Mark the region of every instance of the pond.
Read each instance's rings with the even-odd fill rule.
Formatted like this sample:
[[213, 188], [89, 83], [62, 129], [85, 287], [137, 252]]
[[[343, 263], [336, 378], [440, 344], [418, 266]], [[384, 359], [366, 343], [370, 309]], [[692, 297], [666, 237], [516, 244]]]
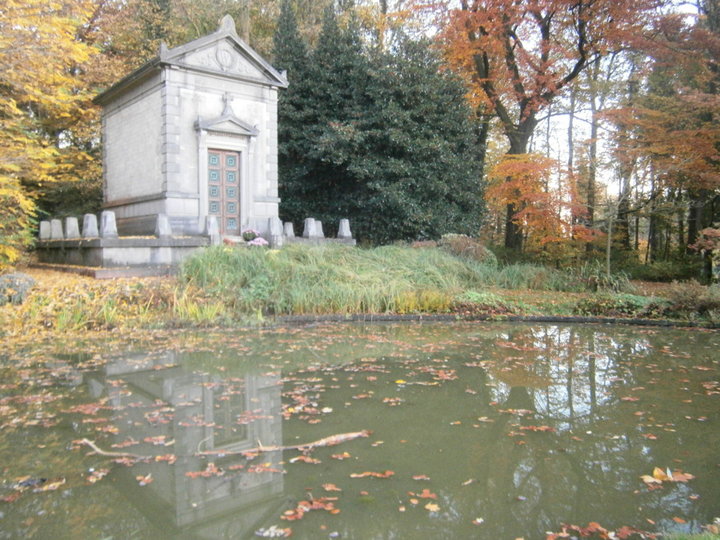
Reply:
[[438, 538], [537, 539], [568, 524], [586, 527], [592, 521], [612, 530], [696, 532], [720, 514], [720, 357], [720, 334], [708, 331], [599, 326], [490, 323], [323, 325], [311, 327], [163, 335], [152, 342], [52, 345], [0, 356], [0, 538], [232, 538], [279, 537], [292, 531], [293, 538]]

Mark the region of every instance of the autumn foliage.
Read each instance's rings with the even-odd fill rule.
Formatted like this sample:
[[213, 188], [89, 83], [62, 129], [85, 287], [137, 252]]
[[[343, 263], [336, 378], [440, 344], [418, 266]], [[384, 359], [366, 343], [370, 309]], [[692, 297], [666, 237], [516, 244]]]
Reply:
[[585, 226], [577, 218], [583, 213], [583, 207], [579, 202], [573, 178], [560, 169], [556, 161], [539, 154], [523, 154], [519, 155], [506, 155], [489, 171], [490, 185], [487, 191], [487, 197], [497, 212], [510, 205], [517, 210], [512, 218], [528, 237], [525, 249], [554, 261], [568, 255], [577, 254], [584, 244], [596, 236], [597, 232]]

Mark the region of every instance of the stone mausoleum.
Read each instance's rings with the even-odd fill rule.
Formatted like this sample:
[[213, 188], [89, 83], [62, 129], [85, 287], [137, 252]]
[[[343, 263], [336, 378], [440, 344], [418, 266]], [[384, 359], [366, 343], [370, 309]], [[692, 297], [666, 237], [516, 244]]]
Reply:
[[171, 50], [162, 45], [158, 56], [99, 95], [95, 101], [103, 107], [102, 118], [104, 185], [104, 209], [100, 217], [90, 213], [82, 217], [82, 230], [77, 216], [40, 222], [37, 254], [41, 262], [65, 266], [98, 277], [122, 276], [123, 268], [142, 273], [162, 273], [171, 269], [196, 250], [215, 243], [242, 243], [241, 233], [248, 228], [258, 232], [272, 248], [287, 242], [315, 243], [330, 241], [354, 244], [347, 219], [341, 220], [337, 239], [325, 239], [321, 223], [307, 217], [301, 239], [296, 237], [292, 223], [282, 223], [279, 218], [277, 116], [278, 90], [287, 86], [287, 79], [238, 37], [232, 17], [225, 16], [216, 32]]
[[157, 215], [164, 214], [168, 217], [173, 234], [203, 234], [207, 216], [216, 216], [221, 235], [232, 236], [249, 227], [265, 233], [269, 218], [278, 218], [277, 107], [278, 89], [288, 86], [285, 75], [277, 71], [239, 38], [232, 17], [224, 16], [217, 32], [172, 49], [162, 46], [158, 56], [99, 95], [94, 101], [103, 107], [102, 120], [105, 209], [115, 211], [119, 235], [146, 235], [155, 232]]

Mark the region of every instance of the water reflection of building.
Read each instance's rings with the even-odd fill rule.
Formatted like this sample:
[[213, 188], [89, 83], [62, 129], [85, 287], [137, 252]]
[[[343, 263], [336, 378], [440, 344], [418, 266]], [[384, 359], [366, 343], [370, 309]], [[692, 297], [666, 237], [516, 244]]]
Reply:
[[[236, 453], [261, 446], [282, 446], [280, 377], [276, 374], [250, 375], [227, 379], [205, 373], [193, 373], [178, 364], [174, 353], [153, 356], [123, 356], [115, 359], [88, 379], [91, 392], [98, 397], [105, 394], [115, 414], [112, 424], [119, 430], [114, 436], [116, 444], [135, 441], [126, 451], [142, 455], [153, 455], [157, 461], [136, 464], [121, 475], [120, 488], [146, 517], [176, 537], [182, 528], [185, 537], [207, 538], [243, 537], [261, 526], [270, 517], [280, 515], [283, 503], [282, 450], [263, 452], [251, 461]], [[149, 475], [152, 481], [143, 487], [135, 477]], [[177, 459], [174, 465], [167, 464], [170, 454]], [[208, 457], [198, 456], [199, 452], [216, 453]]]

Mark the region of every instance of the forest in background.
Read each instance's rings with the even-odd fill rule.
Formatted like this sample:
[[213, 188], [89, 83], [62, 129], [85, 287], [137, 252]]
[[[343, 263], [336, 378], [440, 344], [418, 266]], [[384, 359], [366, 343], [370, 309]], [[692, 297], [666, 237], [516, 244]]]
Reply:
[[[11, 264], [30, 246], [37, 219], [100, 210], [102, 188], [98, 109], [90, 102], [96, 94], [155, 55], [162, 40], [172, 47], [214, 31], [222, 14], [234, 16], [240, 36], [271, 62], [288, 71], [291, 87], [280, 97], [282, 214], [293, 219], [312, 214], [327, 218], [344, 212], [358, 223], [360, 238], [372, 242], [434, 239], [447, 232], [463, 232], [479, 237], [505, 259], [530, 259], [560, 266], [597, 259], [639, 277], [663, 279], [710, 276], [712, 249], [718, 250], [720, 202], [718, 96], [720, 77], [720, 7], [717, 0], [684, 3], [655, 0], [480, 0], [476, 1], [370, 0], [351, 1], [210, 0], [7, 0], [0, 11], [0, 263]], [[338, 201], [351, 201], [354, 207], [338, 207]]]

